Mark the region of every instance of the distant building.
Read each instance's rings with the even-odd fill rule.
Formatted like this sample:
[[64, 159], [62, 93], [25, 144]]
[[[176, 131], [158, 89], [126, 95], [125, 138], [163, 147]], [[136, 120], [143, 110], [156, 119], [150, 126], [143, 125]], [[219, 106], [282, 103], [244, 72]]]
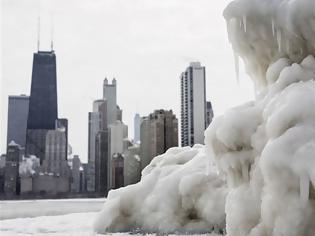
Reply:
[[3, 194], [4, 192], [5, 174], [5, 170], [6, 160], [6, 155], [4, 154], [3, 153], [0, 157], [0, 194]]
[[115, 78], [110, 85], [106, 77], [103, 82], [103, 99], [96, 100], [93, 104], [93, 112], [89, 112], [89, 135], [88, 158], [87, 185], [87, 190], [102, 194], [106, 194], [108, 190], [113, 188], [113, 165], [112, 158], [121, 155], [126, 148], [124, 142], [128, 135], [127, 130], [129, 128], [122, 123], [122, 114], [123, 112], [117, 104], [117, 83]]
[[87, 183], [88, 177], [88, 163], [83, 163], [82, 166], [83, 170], [82, 171], [82, 180], [83, 178], [82, 192], [86, 192], [88, 191], [87, 189], [88, 181]]
[[[107, 179], [101, 181], [102, 171], [100, 165], [104, 166], [104, 161], [107, 162], [108, 156], [108, 138], [107, 121], [108, 123], [107, 107], [108, 103], [107, 100], [100, 99], [93, 102], [93, 112], [89, 112], [89, 118], [88, 155], [88, 165], [89, 163], [88, 172], [87, 188], [89, 192], [99, 191], [101, 187], [100, 185], [102, 181], [107, 181]], [[107, 169], [106, 172], [107, 177]], [[107, 182], [105, 186], [107, 186]]]
[[111, 189], [117, 189], [124, 186], [124, 159], [122, 155], [123, 154], [117, 153], [112, 156], [111, 163], [111, 169], [112, 169], [111, 173], [112, 177], [110, 178], [111, 180]]
[[[59, 130], [63, 130], [65, 132], [66, 150], [66, 160], [67, 158], [69, 149], [68, 151], [68, 119], [62, 118], [58, 118], [55, 123], [55, 129]], [[70, 147], [70, 152], [72, 152], [71, 149]]]
[[118, 121], [122, 121], [122, 114], [123, 112], [121, 108], [120, 110], [120, 108], [117, 104], [117, 119]]
[[27, 122], [26, 143], [26, 155], [34, 155], [40, 158], [41, 163], [43, 162], [45, 155], [46, 133], [47, 135], [48, 130], [55, 130], [55, 122], [58, 118], [57, 95], [56, 57], [54, 51], [39, 51], [34, 54], [33, 63], [32, 80], [31, 91], [29, 101], [29, 109]]
[[95, 154], [96, 146], [95, 148], [96, 141], [96, 137], [97, 133], [101, 130], [101, 122], [102, 118], [100, 113], [98, 112], [89, 112], [89, 116], [88, 121], [89, 119], [88, 134], [88, 165], [89, 163], [88, 170], [87, 190], [91, 192], [95, 192]]
[[162, 154], [170, 148], [178, 145], [178, 121], [176, 117], [170, 109], [170, 111], [164, 110], [156, 110], [147, 117], [143, 117], [141, 124], [141, 138], [140, 152], [141, 162], [141, 169], [147, 166], [155, 156]]
[[112, 84], [109, 84], [107, 78], [105, 78], [103, 82], [103, 99], [107, 101], [107, 119], [108, 125], [112, 124], [113, 123], [117, 120], [118, 115], [117, 114], [117, 105], [117, 91], [116, 93], [117, 88], [117, 84], [116, 79], [114, 79], [112, 80]]
[[188, 68], [181, 75], [181, 141], [181, 146], [192, 146], [197, 143], [202, 144], [204, 143], [204, 132], [207, 126], [206, 115], [206, 76], [205, 67], [201, 66], [200, 62], [192, 62]]
[[42, 164], [41, 169], [42, 173], [52, 174], [56, 176], [62, 176], [66, 178], [69, 178], [69, 167], [67, 162], [67, 158], [66, 147], [67, 147], [66, 136], [65, 130], [60, 130], [56, 129], [58, 130], [50, 130], [47, 132], [46, 139], [45, 154], [45, 158]]
[[124, 159], [124, 186], [125, 186], [139, 182], [141, 177], [141, 166], [140, 151], [140, 147], [139, 145], [129, 146], [128, 148], [124, 153], [123, 155]]
[[109, 146], [109, 138], [108, 131], [107, 129], [103, 131], [99, 131], [96, 136], [96, 141], [95, 148], [96, 146], [95, 161], [95, 191], [101, 193], [107, 193], [108, 187], [108, 168]]
[[[125, 143], [124, 141], [127, 139], [128, 135], [128, 126], [124, 124], [120, 121], [117, 121], [113, 124], [109, 125], [109, 147], [108, 172], [108, 189], [112, 189], [117, 185], [113, 184], [116, 181], [112, 179], [117, 177], [118, 173], [121, 173], [120, 171], [113, 173], [111, 172], [114, 170], [113, 163], [113, 158], [122, 156], [126, 148]], [[123, 171], [122, 173], [122, 178], [123, 178]], [[118, 161], [117, 159], [116, 162]]]
[[20, 145], [17, 144], [13, 141], [11, 141], [8, 146], [7, 148], [7, 152], [5, 168], [4, 187], [4, 193], [7, 195], [13, 195], [20, 194], [20, 187], [19, 168], [19, 164], [22, 159], [22, 154], [24, 150], [22, 149]]
[[29, 96], [23, 95], [19, 95], [21, 96], [9, 96], [8, 105], [8, 113], [7, 134], [7, 146], [12, 141], [13, 141], [21, 146], [25, 148], [26, 142], [26, 137], [27, 121], [29, 106]]
[[135, 114], [134, 121], [134, 142], [136, 143], [140, 141], [140, 132], [141, 118], [139, 114], [137, 114], [139, 113]]
[[78, 155], [74, 155], [72, 160], [71, 177], [71, 192], [77, 193], [84, 192], [82, 191], [83, 189], [83, 168], [80, 159]]
[[207, 101], [206, 106], [206, 129], [209, 126], [212, 121], [214, 114], [213, 115], [213, 110], [212, 105], [210, 101]]

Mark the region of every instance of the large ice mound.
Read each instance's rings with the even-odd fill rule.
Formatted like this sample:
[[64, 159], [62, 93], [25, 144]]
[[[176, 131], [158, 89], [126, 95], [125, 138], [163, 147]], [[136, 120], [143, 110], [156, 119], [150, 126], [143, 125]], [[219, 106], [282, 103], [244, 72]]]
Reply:
[[227, 236], [315, 236], [315, 230], [315, 57], [315, 0], [235, 0], [223, 11], [227, 23], [229, 38], [236, 56], [236, 65], [239, 57], [244, 61], [248, 72], [254, 82], [257, 93], [256, 100], [229, 110], [222, 116], [215, 119], [205, 132], [205, 147], [199, 146], [192, 148], [175, 148], [153, 159], [152, 163], [145, 169], [140, 183], [110, 193], [96, 224], [97, 232], [116, 231], [127, 231], [137, 229], [152, 232], [210, 232], [214, 229], [226, 229]]
[[202, 145], [196, 145], [192, 148], [188, 147], [180, 148], [171, 148], [165, 154], [155, 157], [150, 164], [143, 170], [141, 180], [138, 184], [132, 185], [116, 190], [110, 191], [103, 209], [95, 225], [96, 231], [101, 233], [110, 232], [140, 231], [149, 232], [160, 232], [164, 233], [175, 232], [211, 232], [214, 230], [218, 232], [222, 231], [225, 227], [225, 215], [224, 211], [227, 189], [215, 166], [209, 164], [209, 160], [206, 156]]

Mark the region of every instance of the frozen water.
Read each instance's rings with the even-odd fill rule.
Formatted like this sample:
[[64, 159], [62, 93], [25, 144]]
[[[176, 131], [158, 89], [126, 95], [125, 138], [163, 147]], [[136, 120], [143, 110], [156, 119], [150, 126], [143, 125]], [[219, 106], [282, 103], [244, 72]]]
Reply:
[[228, 110], [223, 116], [216, 117], [206, 131], [205, 146], [196, 146], [192, 148], [174, 148], [155, 158], [143, 172], [140, 183], [111, 192], [95, 224], [96, 232], [106, 232], [127, 231], [139, 228], [148, 232], [208, 232], [226, 229], [227, 236], [315, 236], [315, 72], [315, 0], [235, 0], [229, 4], [223, 13], [227, 23], [228, 36], [236, 55], [241, 57], [255, 85], [257, 93], [256, 100]]
[[[89, 235], [92, 236], [97, 235], [93, 229], [93, 222], [98, 213], [90, 211], [96, 211], [96, 204], [99, 210], [105, 199], [69, 199], [67, 200], [50, 200], [28, 201], [5, 201], [1, 202], [0, 211], [1, 216], [3, 214], [2, 209], [9, 208], [13, 211], [18, 212], [17, 208], [23, 208], [33, 212], [31, 218], [30, 215], [16, 215], [17, 218], [4, 219], [0, 220], [0, 236], [27, 236], [31, 235], [40, 236], [85, 236]], [[126, 236], [131, 234], [129, 233], [121, 233], [109, 234], [113, 236]], [[68, 205], [72, 206], [61, 213], [60, 209]], [[136, 236], [141, 235], [140, 234], [131, 233]], [[213, 234], [206, 236], [219, 236]], [[43, 215], [42, 211], [48, 215]], [[48, 212], [46, 208], [50, 209]]]
[[104, 199], [64, 199], [62, 200], [36, 200], [14, 201], [0, 201], [0, 220], [9, 219], [19, 218], [44, 216], [61, 215], [70, 214], [68, 213], [96, 212], [100, 210], [105, 201]]
[[100, 233], [111, 232], [126, 232], [140, 229], [146, 232], [158, 232], [167, 233], [171, 232], [198, 233], [212, 232], [214, 229], [218, 232], [225, 228], [225, 218], [224, 207], [227, 190], [222, 177], [217, 173], [217, 169], [213, 166], [209, 166], [209, 159], [205, 156], [203, 145], [197, 145], [192, 148], [188, 147], [182, 148], [171, 148], [165, 154], [155, 157], [153, 161], [143, 171], [140, 183], [116, 190], [110, 192], [108, 196], [107, 201], [95, 225], [96, 231]]

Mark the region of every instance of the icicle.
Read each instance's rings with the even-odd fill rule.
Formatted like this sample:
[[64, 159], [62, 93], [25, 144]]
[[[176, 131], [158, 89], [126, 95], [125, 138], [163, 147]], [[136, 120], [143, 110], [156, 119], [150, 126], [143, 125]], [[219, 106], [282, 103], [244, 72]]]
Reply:
[[239, 83], [239, 56], [234, 50], [233, 54], [234, 52], [234, 61], [235, 67], [236, 79], [238, 85]]
[[275, 25], [273, 17], [272, 19], [272, 31], [274, 37], [275, 35]]
[[290, 52], [290, 42], [288, 39], [286, 42], [286, 50], [289, 55]]
[[246, 34], [247, 30], [247, 16], [245, 15], [243, 15], [243, 23], [244, 31]]
[[209, 176], [210, 170], [211, 161], [209, 157], [208, 159], [208, 162], [206, 167], [206, 171], [205, 175], [208, 176]]
[[247, 163], [243, 163], [245, 164], [242, 164], [242, 173], [243, 181], [248, 182], [249, 180], [249, 167]]
[[278, 50], [280, 53], [282, 49], [282, 45], [281, 42], [282, 44], [281, 30], [279, 29], [280, 30], [276, 30], [277, 38]]
[[308, 174], [302, 174], [304, 175], [300, 176], [300, 199], [302, 203], [307, 203], [309, 199], [309, 195], [310, 181], [307, 175]]

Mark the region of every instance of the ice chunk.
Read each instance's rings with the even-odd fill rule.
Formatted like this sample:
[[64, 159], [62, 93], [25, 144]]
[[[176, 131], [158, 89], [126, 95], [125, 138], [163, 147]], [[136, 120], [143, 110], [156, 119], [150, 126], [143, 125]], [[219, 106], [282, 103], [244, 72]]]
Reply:
[[244, 32], [247, 32], [247, 16], [245, 15], [243, 15], [242, 18]]
[[273, 17], [272, 19], [272, 23], [271, 21], [272, 29], [272, 33], [274, 37], [275, 35], [275, 23]]
[[282, 38], [281, 29], [277, 29], [276, 32], [277, 43], [278, 47], [278, 51], [281, 52], [282, 50]]
[[310, 180], [309, 179], [306, 173], [301, 176], [300, 177], [300, 196], [302, 203], [307, 203], [309, 199]]
[[235, 72], [237, 84], [239, 84], [239, 58], [238, 54], [234, 51], [233, 53], [234, 57], [234, 60]]

